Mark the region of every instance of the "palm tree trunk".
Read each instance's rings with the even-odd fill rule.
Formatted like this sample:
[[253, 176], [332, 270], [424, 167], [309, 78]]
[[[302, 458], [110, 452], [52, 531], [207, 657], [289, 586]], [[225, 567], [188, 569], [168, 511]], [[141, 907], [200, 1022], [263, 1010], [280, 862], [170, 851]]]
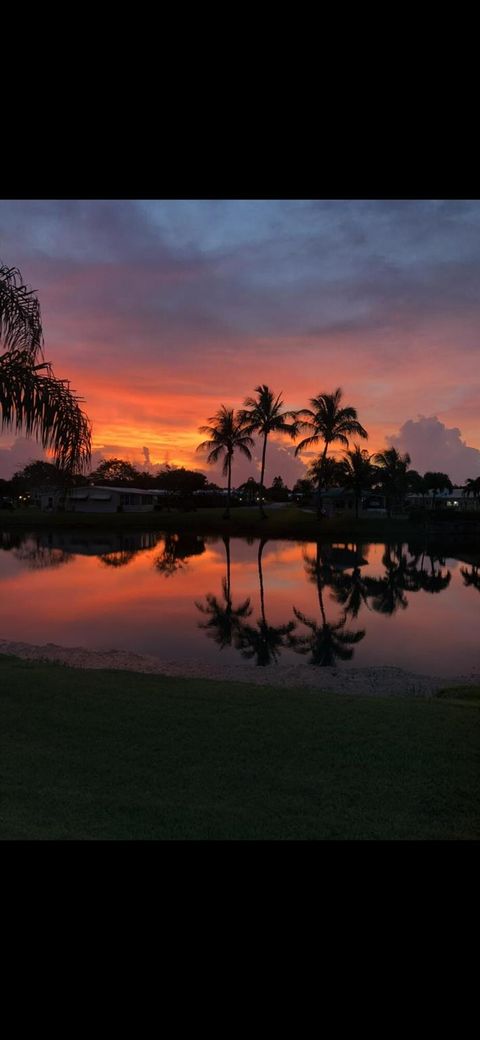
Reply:
[[228, 454], [228, 474], [227, 497], [227, 505], [226, 512], [224, 518], [226, 519], [230, 519], [230, 509], [231, 487], [231, 454]]
[[264, 483], [265, 463], [266, 456], [267, 434], [264, 434], [264, 439], [262, 455], [261, 480], [260, 485], [260, 497], [259, 501], [261, 517], [266, 519], [266, 514], [263, 508], [262, 497], [264, 487]]
[[321, 460], [320, 470], [319, 487], [319, 495], [317, 509], [317, 519], [321, 519], [321, 495], [323, 483], [323, 476], [324, 464], [327, 452], [328, 446], [328, 442], [326, 442], [325, 445]]
[[355, 514], [357, 521], [359, 517], [359, 496], [358, 490], [355, 494]]

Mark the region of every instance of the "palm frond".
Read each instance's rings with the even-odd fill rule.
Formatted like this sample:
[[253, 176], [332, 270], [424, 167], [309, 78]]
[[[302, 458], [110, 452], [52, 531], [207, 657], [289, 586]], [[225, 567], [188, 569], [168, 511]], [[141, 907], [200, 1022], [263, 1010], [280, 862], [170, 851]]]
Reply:
[[33, 290], [24, 285], [20, 271], [14, 267], [10, 268], [4, 265], [0, 265], [0, 342], [4, 344], [5, 349], [14, 351], [18, 349], [29, 352], [34, 359], [42, 355], [43, 336], [39, 301]]

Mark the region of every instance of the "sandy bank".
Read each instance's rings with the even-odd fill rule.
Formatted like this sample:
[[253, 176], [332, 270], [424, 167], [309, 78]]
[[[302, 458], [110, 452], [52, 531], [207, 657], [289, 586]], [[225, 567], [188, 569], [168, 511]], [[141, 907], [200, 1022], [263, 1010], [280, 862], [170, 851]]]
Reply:
[[253, 667], [241, 661], [233, 665], [219, 661], [218, 666], [198, 661], [181, 662], [140, 655], [122, 650], [96, 651], [81, 647], [66, 648], [51, 643], [40, 645], [0, 640], [0, 653], [13, 655], [32, 660], [56, 661], [73, 667], [89, 669], [118, 669], [182, 677], [206, 678], [227, 682], [236, 681], [283, 687], [302, 687], [327, 690], [341, 694], [432, 696], [439, 688], [452, 685], [480, 683], [480, 673], [470, 673], [451, 678], [418, 674], [397, 667], [383, 666], [371, 667], [315, 668], [293, 663], [283, 663], [279, 666]]

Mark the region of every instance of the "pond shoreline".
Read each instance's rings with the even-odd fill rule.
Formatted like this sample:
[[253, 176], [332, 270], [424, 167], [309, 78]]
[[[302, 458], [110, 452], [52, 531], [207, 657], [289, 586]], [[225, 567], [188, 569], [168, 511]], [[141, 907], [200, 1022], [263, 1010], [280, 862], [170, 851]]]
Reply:
[[213, 666], [200, 661], [182, 662], [154, 657], [117, 649], [100, 651], [81, 647], [64, 647], [51, 643], [41, 645], [0, 639], [0, 654], [11, 655], [28, 660], [56, 662], [73, 668], [117, 670], [154, 674], [180, 678], [200, 678], [214, 681], [251, 683], [261, 686], [308, 689], [314, 692], [330, 692], [342, 695], [434, 697], [442, 688], [459, 685], [479, 685], [480, 673], [473, 672], [454, 677], [431, 676], [413, 672], [394, 666], [377, 666], [340, 668], [324, 667], [309, 671], [297, 664], [256, 668], [243, 663]]
[[454, 556], [460, 551], [468, 553], [480, 564], [480, 522], [467, 524], [465, 529], [454, 530], [449, 524], [425, 525], [411, 522], [408, 517], [378, 517], [318, 519], [313, 512], [290, 506], [279, 509], [270, 509], [265, 519], [259, 518], [258, 508], [232, 508], [231, 520], [226, 520], [222, 509], [195, 509], [191, 511], [161, 511], [128, 514], [48, 513], [37, 510], [21, 510], [0, 513], [0, 530], [9, 531], [61, 530], [66, 528], [77, 531], [101, 532], [107, 530], [118, 533], [141, 530], [145, 532], [197, 534], [201, 536], [238, 537], [287, 540], [299, 542], [373, 542], [425, 544]]

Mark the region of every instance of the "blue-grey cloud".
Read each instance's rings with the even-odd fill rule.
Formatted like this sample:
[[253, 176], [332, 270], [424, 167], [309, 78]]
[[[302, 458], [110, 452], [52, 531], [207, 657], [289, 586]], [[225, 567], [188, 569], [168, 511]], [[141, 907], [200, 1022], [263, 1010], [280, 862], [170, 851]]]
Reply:
[[422, 474], [427, 471], [447, 472], [451, 480], [461, 484], [469, 477], [474, 478], [480, 475], [480, 450], [467, 444], [462, 440], [460, 428], [447, 428], [436, 416], [426, 417], [421, 416], [416, 420], [411, 419], [404, 423], [398, 434], [387, 439], [392, 446], [402, 452], [408, 452], [412, 461], [412, 466]]

